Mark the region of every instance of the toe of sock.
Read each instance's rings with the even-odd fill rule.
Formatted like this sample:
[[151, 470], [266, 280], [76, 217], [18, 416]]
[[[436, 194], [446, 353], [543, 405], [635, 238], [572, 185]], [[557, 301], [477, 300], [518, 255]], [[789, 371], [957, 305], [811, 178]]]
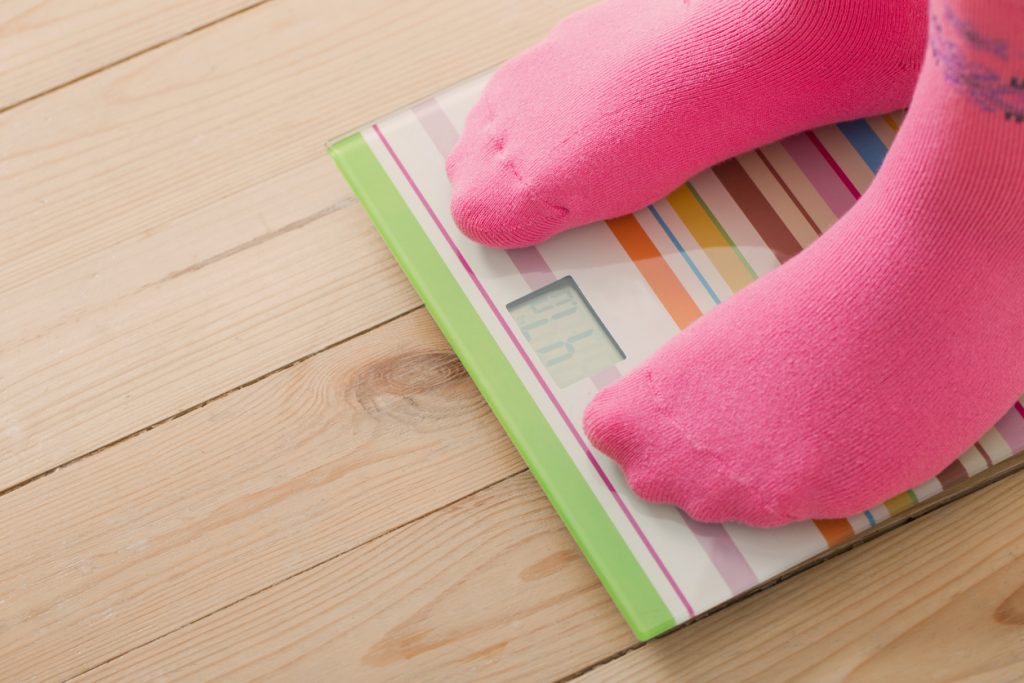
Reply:
[[598, 393], [585, 410], [583, 424], [585, 433], [593, 446], [615, 461], [622, 470], [631, 489], [644, 500], [659, 503], [671, 503], [685, 509], [695, 502], [690, 495], [681, 495], [680, 490], [688, 489], [693, 472], [678, 461], [685, 450], [674, 438], [674, 425], [662, 423], [648, 373], [639, 369]]
[[593, 446], [615, 460], [623, 470], [630, 486], [641, 498], [652, 502], [674, 504], [692, 518], [702, 522], [719, 522], [736, 521], [760, 527], [773, 527], [793, 521], [793, 517], [773, 505], [770, 491], [761, 491], [757, 480], [749, 480], [721, 455], [695, 445], [686, 433], [684, 417], [662, 407], [651, 373], [642, 367], [598, 393], [584, 412], [584, 429]]
[[500, 136], [496, 136], [485, 121], [471, 115], [464, 133], [448, 157], [446, 168], [451, 185], [451, 212], [457, 226], [471, 239], [487, 246], [503, 248], [516, 248], [534, 245], [571, 226], [570, 210], [545, 197], [544, 188], [535, 187], [527, 180]]
[[628, 473], [651, 448], [652, 432], [658, 431], [650, 418], [653, 397], [648, 373], [642, 369], [631, 373], [598, 393], [585, 410], [583, 422], [585, 432], [594, 446], [617, 461]]

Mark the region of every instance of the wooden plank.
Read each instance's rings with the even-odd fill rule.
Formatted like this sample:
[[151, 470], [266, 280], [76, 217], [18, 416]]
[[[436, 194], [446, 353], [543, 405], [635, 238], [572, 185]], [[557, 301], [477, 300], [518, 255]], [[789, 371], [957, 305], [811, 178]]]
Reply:
[[[114, 300], [88, 310], [44, 293], [27, 301], [41, 301], [69, 317], [52, 328], [29, 336], [0, 354], [0, 375], [4, 382], [4, 410], [0, 422], [0, 451], [17, 457], [0, 458], [0, 486], [9, 486], [229, 390], [239, 384], [417, 306], [419, 302], [356, 201], [351, 198], [317, 217], [264, 229], [257, 216], [250, 216], [254, 235], [237, 247], [222, 248], [239, 240], [245, 231], [234, 224], [239, 212], [227, 211], [220, 223], [231, 225], [231, 240], [207, 217], [113, 251], [102, 258], [115, 263], [111, 289], [132, 286]], [[12, 318], [15, 335], [27, 328], [34, 312], [24, 303]], [[285, 194], [283, 183], [270, 194]], [[69, 283], [57, 277], [58, 290]]]
[[524, 473], [443, 510], [141, 648], [88, 673], [83, 680], [197, 679], [252, 680], [323, 680], [329, 672], [351, 681], [414, 679], [418, 681], [503, 680], [553, 680], [634, 642], [631, 634], [530, 475]]
[[343, 12], [330, 0], [274, 0], [0, 115], [0, 236], [4, 264], [0, 272], [0, 310], [15, 312], [0, 325], [0, 453], [16, 455], [0, 459], [0, 490], [156, 422], [409, 308], [416, 300], [354, 204], [297, 229], [348, 199], [322, 147], [327, 138], [496, 62], [533, 41], [574, 4], [512, 1], [467, 5], [452, 0], [385, 5], [367, 0], [347, 2]]
[[73, 2], [54, 0], [3, 0], [0, 4], [0, 111], [24, 100], [46, 92], [137, 53], [257, 4], [261, 0], [148, 0], [143, 3], [136, 0], [77, 0]]
[[[635, 643], [553, 513], [525, 473], [133, 651], [89, 672], [82, 680], [196, 679], [261, 680], [313, 680], [328, 672], [343, 672], [350, 680], [395, 680], [415, 674], [416, 680], [551, 680], [578, 672]], [[831, 680], [834, 672], [851, 673], [861, 666], [867, 680], [879, 680], [880, 665], [899, 664], [918, 676], [970, 666], [1004, 670], [1021, 656], [1024, 643], [1019, 612], [1024, 546], [1024, 476], [1017, 474], [796, 577], [642, 648], [593, 673], [610, 680], [678, 680], [684, 671], [694, 680], [776, 679], [810, 671], [809, 680]], [[961, 657], [972, 646], [987, 656]]]
[[472, 383], [427, 314], [422, 309], [91, 457], [0, 497], [0, 537], [7, 539], [0, 560], [0, 654], [5, 678], [15, 680], [65, 678], [173, 630], [525, 468]]

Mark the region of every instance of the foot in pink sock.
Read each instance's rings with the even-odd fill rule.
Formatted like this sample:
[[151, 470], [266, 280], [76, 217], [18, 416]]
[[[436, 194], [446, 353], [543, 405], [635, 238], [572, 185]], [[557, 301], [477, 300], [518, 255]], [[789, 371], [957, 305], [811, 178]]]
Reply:
[[1024, 391], [1024, 22], [1024, 3], [1013, 0], [953, 0], [933, 5], [929, 54], [907, 119], [876, 181], [856, 206], [811, 248], [748, 288], [674, 338], [644, 365], [597, 396], [585, 415], [585, 428], [594, 445], [620, 462], [635, 490], [646, 499], [675, 504], [703, 522], [732, 520], [768, 527], [799, 519], [844, 517], [860, 512], [939, 473], [1003, 415]]
[[511, 247], [531, 245], [567, 228], [632, 212], [663, 196], [701, 170], [744, 151], [809, 128], [904, 107], [908, 104], [926, 47], [927, 0], [609, 0], [564, 20], [542, 43], [507, 63], [493, 76], [448, 160], [454, 220], [469, 237], [490, 246]]

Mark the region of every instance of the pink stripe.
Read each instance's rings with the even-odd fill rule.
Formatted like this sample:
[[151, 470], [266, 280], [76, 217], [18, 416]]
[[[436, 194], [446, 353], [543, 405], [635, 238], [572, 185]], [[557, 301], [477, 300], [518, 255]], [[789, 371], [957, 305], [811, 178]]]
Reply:
[[539, 250], [535, 247], [508, 250], [505, 252], [517, 269], [531, 290], [537, 290], [555, 281], [556, 277], [546, 262]]
[[471, 267], [447, 231], [407, 170], [400, 160], [378, 126], [376, 123], [372, 127], [448, 244], [522, 358], [589, 460], [591, 464], [611, 493], [624, 514], [691, 617], [695, 614], [693, 609], [671, 574], [610, 480], [546, 383]]
[[814, 132], [806, 132], [807, 136], [835, 173], [840, 180], [855, 199], [859, 199], [861, 195], [860, 193], [832, 155], [823, 144]]
[[825, 158], [824, 159], [806, 133], [785, 139], [781, 143], [837, 217], [841, 217], [854, 203], [854, 198], [848, 191], [830, 166]]
[[758, 580], [748, 562], [723, 525], [703, 523], [692, 519], [685, 514], [680, 512], [688, 527], [698, 540], [735, 596], [757, 585]]
[[459, 134], [441, 107], [437, 99], [432, 97], [413, 106], [412, 110], [417, 117], [429, 137], [442, 156], [446, 158], [458, 140]]
[[1018, 401], [1010, 412], [996, 424], [997, 430], [1009, 446], [1012, 453], [1016, 454], [1024, 451], [1024, 409]]

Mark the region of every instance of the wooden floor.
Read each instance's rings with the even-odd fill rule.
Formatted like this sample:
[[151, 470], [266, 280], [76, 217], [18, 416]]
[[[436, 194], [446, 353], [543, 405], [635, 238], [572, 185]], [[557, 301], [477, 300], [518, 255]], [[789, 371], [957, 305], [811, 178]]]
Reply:
[[0, 678], [17, 681], [70, 679], [493, 680], [882, 680], [1011, 680], [1024, 675], [1024, 476], [1007, 469], [970, 485], [977, 490], [778, 584], [646, 646], [634, 639], [324, 152], [327, 139], [499, 62], [534, 41], [581, 0], [408, 1], [330, 0], [0, 0], [0, 541]]

